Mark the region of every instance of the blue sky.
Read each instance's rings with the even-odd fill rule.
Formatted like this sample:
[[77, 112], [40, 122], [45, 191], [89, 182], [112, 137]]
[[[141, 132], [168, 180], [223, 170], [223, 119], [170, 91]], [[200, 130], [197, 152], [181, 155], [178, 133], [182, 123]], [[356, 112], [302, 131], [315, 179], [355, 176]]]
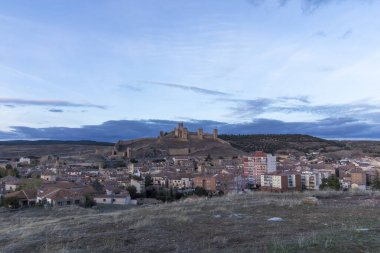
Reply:
[[155, 128], [167, 130], [172, 129], [176, 121], [185, 121], [195, 128], [202, 124], [206, 129], [217, 126], [225, 133], [305, 133], [331, 138], [380, 138], [380, 85], [380, 21], [378, 17], [380, 2], [368, 0], [266, 0], [142, 0], [136, 1], [64, 0], [0, 1], [0, 139], [30, 139], [41, 138], [114, 140], [154, 135]]

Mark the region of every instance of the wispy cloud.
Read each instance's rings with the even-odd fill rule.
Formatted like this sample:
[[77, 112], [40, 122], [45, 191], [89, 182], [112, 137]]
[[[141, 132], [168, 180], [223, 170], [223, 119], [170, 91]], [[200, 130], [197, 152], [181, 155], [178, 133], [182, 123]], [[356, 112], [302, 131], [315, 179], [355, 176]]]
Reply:
[[60, 109], [56, 109], [52, 108], [53, 109], [49, 109], [49, 112], [57, 113], [61, 113], [64, 111]]
[[[347, 1], [349, 0], [300, 0], [302, 12], [306, 14], [312, 14], [316, 11], [321, 7], [328, 4], [334, 3], [338, 3]], [[272, 1], [262, 0], [247, 0], [248, 3], [256, 7], [269, 3], [273, 5], [273, 3], [278, 7], [283, 7], [287, 5], [287, 3], [292, 2], [289, 0], [276, 0]], [[372, 1], [370, 0], [360, 0], [357, 2], [369, 3]]]
[[347, 39], [352, 35], [353, 31], [350, 29], [347, 30], [337, 38], [343, 40], [345, 39]]
[[231, 94], [223, 92], [216, 90], [206, 89], [194, 86], [191, 86], [173, 83], [160, 82], [148, 81], [141, 81], [142, 84], [154, 85], [172, 88], [190, 91], [202, 94], [210, 95], [215, 96], [226, 96], [231, 95]]
[[68, 101], [60, 100], [35, 100], [31, 99], [11, 98], [0, 98], [0, 104], [10, 105], [14, 106], [18, 105], [25, 106], [47, 106], [68, 107], [85, 107], [102, 109], [106, 109], [106, 107], [102, 105], [99, 105], [87, 103], [76, 103]]
[[231, 107], [232, 114], [244, 118], [257, 118], [266, 113], [307, 113], [321, 116], [326, 118], [343, 117], [348, 117], [368, 121], [374, 121], [373, 113], [380, 113], [380, 105], [373, 103], [364, 101], [360, 101], [349, 103], [320, 105], [312, 104], [307, 97], [280, 97], [278, 98], [260, 98], [249, 100], [230, 99], [226, 100], [235, 103], [235, 105]]
[[327, 33], [323, 31], [319, 31], [315, 33], [315, 35], [321, 37], [325, 37], [323, 38], [327, 37]]

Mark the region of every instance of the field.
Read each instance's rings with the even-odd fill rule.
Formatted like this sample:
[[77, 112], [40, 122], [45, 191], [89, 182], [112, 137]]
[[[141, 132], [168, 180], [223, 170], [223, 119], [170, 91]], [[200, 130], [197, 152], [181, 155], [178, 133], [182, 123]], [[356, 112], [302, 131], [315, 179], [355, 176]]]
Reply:
[[[47, 210], [34, 208], [15, 212], [3, 211], [0, 215], [0, 252], [380, 252], [380, 193], [376, 192], [363, 193], [359, 192], [351, 193], [315, 192], [320, 202], [316, 205], [304, 204], [303, 199], [313, 193], [277, 194], [256, 192], [239, 195], [230, 195], [218, 198], [204, 199], [189, 199], [173, 203], [154, 206], [143, 206], [124, 209], [111, 210], [106, 208], [86, 209], [76, 207]], [[274, 222], [267, 221], [273, 217], [281, 217], [284, 221]]]

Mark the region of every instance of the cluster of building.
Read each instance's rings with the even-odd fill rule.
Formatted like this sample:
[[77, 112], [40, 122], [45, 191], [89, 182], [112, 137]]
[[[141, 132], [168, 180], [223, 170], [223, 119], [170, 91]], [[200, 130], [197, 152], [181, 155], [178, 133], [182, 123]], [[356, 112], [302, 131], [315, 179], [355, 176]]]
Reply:
[[[332, 161], [317, 152], [312, 153], [297, 157], [293, 155], [280, 155], [276, 156], [260, 151], [244, 156], [224, 157], [199, 156], [191, 155], [169, 155], [164, 157], [144, 158], [139, 160], [128, 158], [130, 154], [126, 156], [117, 156], [112, 152], [103, 156], [97, 153], [92, 156], [62, 157], [55, 156], [35, 157], [23, 157], [15, 161], [0, 161], [0, 168], [8, 164], [16, 168], [20, 177], [8, 176], [0, 179], [0, 196], [18, 199], [21, 206], [38, 204], [52, 206], [75, 205], [84, 205], [89, 196], [98, 204], [116, 204], [125, 205], [138, 203], [128, 191], [131, 187], [135, 188], [138, 197], [144, 197], [148, 191], [168, 190], [183, 193], [190, 194], [198, 187], [205, 189], [210, 195], [223, 193], [244, 191], [246, 189], [259, 189], [263, 191], [279, 192], [309, 190], [319, 190], [325, 179], [334, 176], [338, 179], [342, 189], [354, 188], [369, 189], [380, 169], [380, 158], [365, 157], [361, 159], [346, 159], [338, 161]], [[202, 139], [218, 139], [217, 129], [214, 130], [212, 135], [203, 133], [201, 128], [195, 133], [191, 133], [180, 123], [171, 134], [180, 141], [191, 138]], [[33, 180], [39, 180], [40, 184], [33, 191], [22, 186]], [[161, 132], [160, 138], [166, 134]], [[101, 189], [95, 189], [95, 184]]]

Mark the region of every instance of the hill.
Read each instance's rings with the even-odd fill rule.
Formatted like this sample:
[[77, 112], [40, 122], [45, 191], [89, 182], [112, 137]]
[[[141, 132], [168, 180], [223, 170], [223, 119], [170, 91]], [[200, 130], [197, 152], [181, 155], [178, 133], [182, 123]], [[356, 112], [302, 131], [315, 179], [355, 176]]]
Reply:
[[51, 155], [64, 156], [77, 155], [81, 156], [95, 154], [97, 150], [110, 153], [112, 149], [113, 143], [100, 142], [92, 141], [68, 141], [46, 140], [42, 140], [38, 141], [4, 141], [0, 142], [0, 159], [7, 159], [18, 158], [24, 156], [38, 156], [36, 157]]
[[[189, 199], [175, 203], [136, 207], [125, 210], [111, 210], [107, 208], [89, 209], [75, 208], [59, 208], [50, 210], [34, 208], [16, 212], [3, 211], [0, 216], [0, 253], [39, 252], [83, 253], [88, 252], [223, 252], [275, 252], [279, 253], [306, 252], [314, 253], [321, 252], [345, 253], [350, 252], [380, 252], [380, 193], [355, 193], [329, 192], [273, 194], [256, 192], [247, 194], [208, 199]], [[319, 198], [320, 203], [316, 205], [307, 205], [302, 203], [302, 199], [312, 193]], [[273, 217], [283, 218], [281, 222], [271, 222], [267, 220]]]
[[161, 137], [155, 138], [149, 138], [126, 141], [120, 141], [116, 143], [115, 150], [120, 153], [126, 152], [128, 148], [131, 150], [133, 157], [148, 157], [179, 156], [205, 156], [209, 155], [219, 157], [219, 156], [228, 157], [236, 156], [244, 154], [244, 152], [233, 147], [227, 142], [219, 138], [214, 139], [211, 135], [204, 135], [203, 139], [199, 139], [196, 135], [190, 133], [188, 139], [183, 139], [175, 137], [173, 131]]
[[292, 134], [290, 135], [276, 135], [272, 134], [270, 135], [219, 135], [219, 139], [220, 138], [230, 143], [234, 147], [243, 151], [247, 152], [251, 152], [261, 150], [268, 153], [306, 153], [314, 151], [330, 152], [349, 149], [345, 143], [336, 141], [327, 140], [307, 135]]

